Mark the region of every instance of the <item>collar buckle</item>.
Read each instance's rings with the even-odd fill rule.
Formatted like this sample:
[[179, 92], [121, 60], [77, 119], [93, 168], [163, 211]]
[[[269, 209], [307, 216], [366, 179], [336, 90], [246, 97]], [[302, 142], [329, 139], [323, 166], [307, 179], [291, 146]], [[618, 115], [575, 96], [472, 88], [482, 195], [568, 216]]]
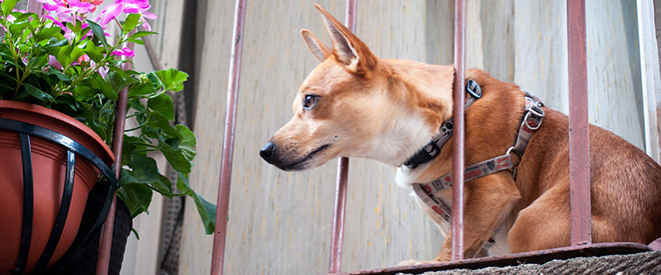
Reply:
[[480, 99], [482, 95], [481, 87], [475, 81], [471, 79], [472, 80], [468, 80], [466, 86], [466, 90], [472, 97], [476, 99]]

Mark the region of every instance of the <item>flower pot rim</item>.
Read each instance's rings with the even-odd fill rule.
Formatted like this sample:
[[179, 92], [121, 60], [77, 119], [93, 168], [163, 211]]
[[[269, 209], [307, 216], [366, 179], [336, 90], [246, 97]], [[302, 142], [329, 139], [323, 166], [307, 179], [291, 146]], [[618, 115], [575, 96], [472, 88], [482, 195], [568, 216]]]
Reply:
[[40, 114], [60, 120], [69, 124], [79, 130], [82, 131], [91, 137], [100, 144], [104, 145], [103, 149], [114, 163], [114, 154], [102, 139], [98, 135], [98, 134], [81, 122], [65, 114], [58, 111], [47, 108], [39, 105], [21, 102], [10, 100], [0, 100], [0, 108], [9, 109], [23, 110], [32, 112]]

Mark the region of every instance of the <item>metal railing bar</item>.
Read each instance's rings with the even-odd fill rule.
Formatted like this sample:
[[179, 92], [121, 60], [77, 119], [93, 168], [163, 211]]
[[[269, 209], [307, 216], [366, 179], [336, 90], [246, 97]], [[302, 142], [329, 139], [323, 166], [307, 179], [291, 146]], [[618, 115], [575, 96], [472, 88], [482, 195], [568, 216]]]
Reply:
[[[336, 187], [335, 205], [333, 221], [333, 226], [331, 240], [331, 245], [329, 265], [329, 273], [335, 273], [340, 272], [342, 255], [344, 226], [346, 204], [348, 175], [349, 163], [349, 159], [345, 157], [341, 157], [338, 161]], [[345, 23], [347, 28], [349, 28], [354, 35], [356, 31], [357, 6], [355, 0], [346, 0], [346, 6]]]
[[[128, 95], [128, 87], [122, 90], [118, 95], [117, 108], [115, 115], [115, 119], [112, 143], [112, 151], [114, 155], [114, 163], [113, 167], [116, 179], [120, 179], [122, 148], [126, 118]], [[101, 231], [101, 237], [96, 272], [97, 275], [104, 275], [108, 274], [111, 252], [113, 231], [114, 225], [116, 206], [117, 195], [115, 190], [112, 195], [113, 197], [111, 205]], [[122, 66], [123, 71], [131, 69], [131, 62], [125, 62]], [[126, 46], [133, 51], [134, 43], [130, 42]], [[132, 60], [132, 57], [126, 57], [127, 60]]]
[[29, 254], [32, 234], [34, 205], [34, 193], [31, 149], [30, 136], [24, 133], [19, 133], [22, 160], [23, 182], [23, 203], [22, 226], [22, 230], [18, 257], [15, 270], [16, 274], [23, 274], [25, 270]]
[[590, 199], [589, 148], [588, 107], [587, 88], [587, 57], [585, 19], [585, 0], [567, 0], [568, 59], [569, 89], [569, 160], [571, 223], [571, 245], [582, 245], [591, 243], [591, 210]]
[[453, 199], [452, 208], [452, 249], [451, 260], [460, 260], [464, 258], [463, 252], [464, 248], [464, 229], [463, 225], [464, 215], [464, 134], [465, 127], [464, 114], [464, 91], [465, 73], [464, 69], [465, 61], [465, 21], [466, 5], [465, 0], [456, 0], [455, 4], [454, 66], [455, 72], [453, 98], [453, 116], [454, 122], [452, 171], [453, 169], [452, 186]]
[[43, 4], [39, 2], [37, 2], [33, 0], [29, 0], [28, 5], [27, 12], [32, 13], [39, 14], [37, 15], [41, 16], [45, 14], [43, 7]]
[[75, 164], [76, 156], [74, 152], [70, 150], [67, 150], [67, 157], [65, 175], [65, 181], [62, 193], [62, 198], [56, 219], [55, 224], [45, 248], [36, 265], [33, 273], [41, 274], [46, 268], [51, 259], [54, 252], [57, 247], [66, 223], [71, 204], [75, 177]]
[[[140, 39], [144, 42], [144, 46], [147, 52], [151, 64], [155, 71], [160, 71], [164, 69], [164, 67], [162, 64], [158, 54], [157, 54], [155, 49], [151, 41], [152, 40], [147, 37], [143, 37]], [[138, 27], [139, 31], [147, 31], [145, 27], [141, 26]]]
[[331, 239], [331, 244], [329, 266], [329, 273], [335, 273], [340, 272], [343, 243], [344, 223], [345, 218], [346, 196], [349, 159], [344, 157], [343, 157], [338, 160], [337, 179], [337, 183], [335, 199], [335, 205], [333, 225], [333, 229]]
[[236, 118], [239, 86], [240, 80], [243, 38], [247, 0], [236, 0], [235, 12], [232, 41], [230, 63], [227, 97], [226, 117], [224, 134], [223, 147], [217, 202], [216, 223], [213, 247], [211, 273], [213, 275], [218, 275], [223, 274], [223, 269], [227, 227], [231, 184]]

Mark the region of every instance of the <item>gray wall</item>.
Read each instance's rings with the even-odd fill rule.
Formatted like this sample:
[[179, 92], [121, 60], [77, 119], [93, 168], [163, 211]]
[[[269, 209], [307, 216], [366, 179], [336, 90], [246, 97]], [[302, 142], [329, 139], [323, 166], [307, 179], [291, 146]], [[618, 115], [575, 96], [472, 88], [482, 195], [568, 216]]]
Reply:
[[[327, 272], [335, 185], [336, 161], [306, 172], [286, 173], [268, 165], [259, 158], [258, 151], [273, 133], [291, 118], [291, 104], [299, 85], [317, 63], [299, 35], [300, 28], [308, 28], [324, 41], [329, 42], [320, 17], [313, 4], [317, 2], [343, 22], [345, 1], [248, 1], [239, 103], [237, 134], [224, 274], [310, 274]], [[567, 112], [566, 7], [563, 1], [534, 1], [522, 0], [480, 1], [470, 0], [468, 5], [467, 66], [483, 68], [501, 80], [518, 83], [522, 88], [540, 96], [551, 107]], [[396, 186], [393, 181], [394, 168], [371, 161], [351, 159], [342, 270], [349, 271], [394, 266], [397, 262], [411, 258], [426, 260], [434, 258], [440, 249], [442, 238], [433, 224], [416, 206], [407, 189]], [[590, 121], [607, 128], [639, 146], [644, 144], [641, 127], [639, 64], [637, 44], [636, 9], [634, 1], [603, 1], [589, 0], [587, 4]], [[215, 201], [219, 173], [234, 5], [234, 1], [209, 0], [197, 13], [206, 20], [197, 85], [197, 98], [194, 130], [198, 138], [196, 165], [191, 176], [191, 185], [209, 199]], [[382, 58], [403, 58], [438, 64], [452, 63], [453, 1], [395, 1], [373, 0], [358, 2], [357, 34]], [[206, 235], [192, 207], [186, 207], [180, 274], [209, 274], [213, 238]]]

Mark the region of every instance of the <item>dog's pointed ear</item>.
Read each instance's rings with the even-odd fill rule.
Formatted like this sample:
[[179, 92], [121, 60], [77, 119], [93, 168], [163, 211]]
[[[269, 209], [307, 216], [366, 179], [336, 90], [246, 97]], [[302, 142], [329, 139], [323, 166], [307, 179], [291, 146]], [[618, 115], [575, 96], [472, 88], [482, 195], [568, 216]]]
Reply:
[[316, 4], [316, 8], [321, 12], [323, 19], [333, 43], [332, 53], [338, 62], [350, 72], [364, 75], [371, 71], [376, 67], [377, 59], [369, 49], [366, 44], [356, 37], [351, 31], [332, 16], [320, 6]]
[[301, 29], [301, 33], [308, 47], [315, 56], [322, 63], [327, 57], [331, 55], [332, 50], [327, 46], [320, 41], [315, 35], [306, 29]]

